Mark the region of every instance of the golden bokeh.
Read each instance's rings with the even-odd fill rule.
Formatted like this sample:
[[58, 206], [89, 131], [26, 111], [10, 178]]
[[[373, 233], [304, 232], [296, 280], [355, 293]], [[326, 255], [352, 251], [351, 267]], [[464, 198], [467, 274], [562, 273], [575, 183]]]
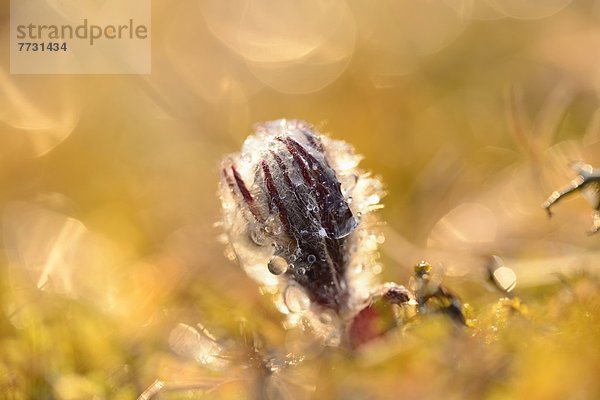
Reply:
[[[209, 345], [198, 322], [218, 338], [232, 337], [243, 321], [276, 349], [301, 349], [308, 361], [263, 382], [270, 398], [369, 399], [419, 398], [474, 399], [535, 398], [539, 399], [600, 398], [599, 281], [600, 235], [588, 236], [592, 209], [578, 194], [557, 206], [551, 220], [540, 206], [550, 193], [576, 177], [568, 165], [578, 159], [600, 167], [600, 1], [592, 0], [346, 0], [269, 1], [157, 0], [152, 2], [152, 72], [148, 75], [10, 75], [8, 50], [0, 56], [0, 397], [14, 399], [134, 399], [158, 379], [180, 386], [197, 385], [202, 391], [165, 391], [160, 398], [257, 399], [254, 374], [231, 360], [218, 371], [207, 368], [202, 355], [187, 360], [169, 348], [169, 335], [176, 327], [192, 339]], [[382, 208], [377, 270], [383, 280], [407, 284], [417, 261], [428, 259], [471, 310], [473, 326], [464, 332], [436, 315], [350, 356], [332, 349], [316, 356], [310, 339], [282, 327], [283, 318], [269, 297], [228, 256], [220, 223], [219, 163], [223, 155], [238, 151], [255, 123], [281, 118], [306, 120], [334, 138], [351, 143], [364, 157], [361, 165], [383, 179], [386, 192]], [[500, 255], [509, 271], [510, 294], [497, 292], [486, 273], [492, 255]], [[8, 2], [3, 2], [0, 43], [7, 50], [10, 22]]]

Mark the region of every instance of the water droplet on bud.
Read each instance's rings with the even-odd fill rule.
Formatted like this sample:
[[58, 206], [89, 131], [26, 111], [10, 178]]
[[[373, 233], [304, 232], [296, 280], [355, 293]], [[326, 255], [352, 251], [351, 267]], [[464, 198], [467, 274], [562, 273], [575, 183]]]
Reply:
[[322, 312], [319, 319], [321, 323], [326, 324], [331, 324], [333, 320], [333, 318], [330, 312]]
[[257, 226], [255, 227], [251, 227], [250, 230], [250, 237], [253, 242], [259, 246], [264, 246], [268, 243], [268, 239], [265, 232], [264, 228], [261, 226]]
[[251, 154], [247, 153], [243, 153], [241, 156], [241, 160], [246, 163], [250, 163], [252, 162], [252, 158]]
[[279, 256], [274, 256], [276, 257], [271, 258], [268, 264], [268, 266], [269, 272], [275, 275], [280, 275], [286, 272], [288, 268], [288, 264], [287, 263], [283, 258]]
[[302, 289], [294, 285], [290, 285], [286, 287], [284, 294], [284, 301], [286, 305], [291, 312], [301, 312], [309, 309], [310, 305], [310, 300], [306, 294]]

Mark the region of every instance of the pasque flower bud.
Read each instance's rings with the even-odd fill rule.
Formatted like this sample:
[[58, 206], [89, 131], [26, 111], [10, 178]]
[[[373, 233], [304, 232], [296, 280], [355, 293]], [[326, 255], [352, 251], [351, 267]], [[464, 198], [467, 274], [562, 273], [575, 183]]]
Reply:
[[384, 239], [370, 230], [375, 223], [370, 212], [378, 207], [382, 191], [380, 181], [357, 169], [360, 158], [348, 144], [318, 134], [313, 127], [302, 121], [278, 120], [257, 125], [254, 134], [247, 138], [240, 153], [230, 155], [223, 161], [221, 171], [221, 195], [224, 213], [224, 224], [234, 253], [242, 267], [271, 293], [281, 293], [285, 313], [295, 313], [307, 311], [329, 312], [342, 320], [351, 318], [362, 309], [375, 289], [371, 279], [381, 270], [376, 263], [376, 247]]

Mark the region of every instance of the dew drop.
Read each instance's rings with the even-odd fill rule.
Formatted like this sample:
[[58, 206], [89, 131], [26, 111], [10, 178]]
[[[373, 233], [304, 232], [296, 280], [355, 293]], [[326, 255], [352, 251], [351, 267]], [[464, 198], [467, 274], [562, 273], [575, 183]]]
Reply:
[[290, 285], [286, 287], [284, 294], [284, 301], [286, 305], [291, 312], [301, 312], [309, 309], [310, 305], [310, 300], [304, 291], [297, 286], [293, 285]]
[[260, 227], [257, 226], [250, 229], [250, 237], [252, 241], [256, 244], [260, 246], [265, 246], [268, 242], [267, 237], [265, 234], [264, 228]]
[[307, 261], [312, 264], [313, 263], [316, 261], [316, 257], [313, 255], [311, 254], [307, 256]]
[[288, 268], [288, 265], [286, 261], [281, 257], [279, 256], [275, 256], [269, 260], [268, 266], [269, 272], [273, 274], [274, 275], [280, 275], [286, 272]]
[[305, 268], [301, 267], [297, 268], [295, 272], [296, 272], [296, 274], [301, 276], [305, 274], [306, 272]]
[[201, 330], [199, 331], [193, 327], [181, 323], [169, 334], [169, 344], [175, 353], [181, 356], [191, 358], [204, 365], [218, 367], [220, 363], [218, 358], [219, 354], [223, 349], [210, 334], [200, 326]]
[[333, 320], [332, 316], [331, 314], [327, 312], [324, 312], [320, 314], [319, 319], [321, 323], [326, 324], [331, 324]]
[[295, 254], [291, 254], [289, 257], [290, 261], [294, 262], [295, 260], [296, 262], [297, 256]]
[[372, 270], [373, 274], [377, 275], [381, 273], [383, 269], [381, 265], [379, 264], [375, 264], [372, 268]]
[[247, 153], [243, 153], [241, 156], [241, 160], [246, 163], [250, 163], [252, 162], [252, 158], [251, 154]]

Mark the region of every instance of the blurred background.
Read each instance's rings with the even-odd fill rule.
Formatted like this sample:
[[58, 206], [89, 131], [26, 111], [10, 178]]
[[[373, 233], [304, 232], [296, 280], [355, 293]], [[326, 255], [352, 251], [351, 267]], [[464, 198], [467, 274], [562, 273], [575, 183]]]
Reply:
[[[575, 178], [568, 164], [579, 159], [600, 167], [600, 0], [383, 0], [374, 2], [333, 0], [152, 1], [152, 74], [146, 75], [85, 76], [11, 75], [8, 68], [9, 2], [0, 8], [3, 49], [0, 73], [0, 391], [10, 399], [131, 399], [157, 380], [198, 383], [208, 392], [169, 392], [163, 398], [253, 398], [249, 383], [222, 383], [232, 372], [215, 372], [177, 356], [169, 349], [168, 334], [179, 322], [204, 324], [218, 337], [231, 337], [242, 317], [280, 349], [294, 344], [269, 298], [225, 255], [219, 227], [218, 166], [224, 154], [238, 151], [255, 122], [296, 117], [312, 123], [322, 132], [350, 143], [365, 157], [362, 166], [384, 180], [387, 195], [379, 215], [386, 240], [379, 251], [383, 279], [406, 284], [416, 261], [429, 259], [471, 309], [475, 327], [467, 332], [455, 329], [447, 319], [426, 319], [407, 334], [353, 357], [335, 353], [312, 358], [304, 367], [320, 376], [298, 370], [296, 379], [316, 386], [299, 397], [342, 399], [417, 398], [492, 398], [588, 399], [600, 397], [600, 302], [598, 296], [600, 236], [587, 236], [593, 210], [580, 195], [558, 205], [551, 220], [539, 206], [551, 192]], [[516, 297], [500, 302], [504, 295], [486, 283], [486, 266], [492, 253], [501, 256], [517, 275]]]

